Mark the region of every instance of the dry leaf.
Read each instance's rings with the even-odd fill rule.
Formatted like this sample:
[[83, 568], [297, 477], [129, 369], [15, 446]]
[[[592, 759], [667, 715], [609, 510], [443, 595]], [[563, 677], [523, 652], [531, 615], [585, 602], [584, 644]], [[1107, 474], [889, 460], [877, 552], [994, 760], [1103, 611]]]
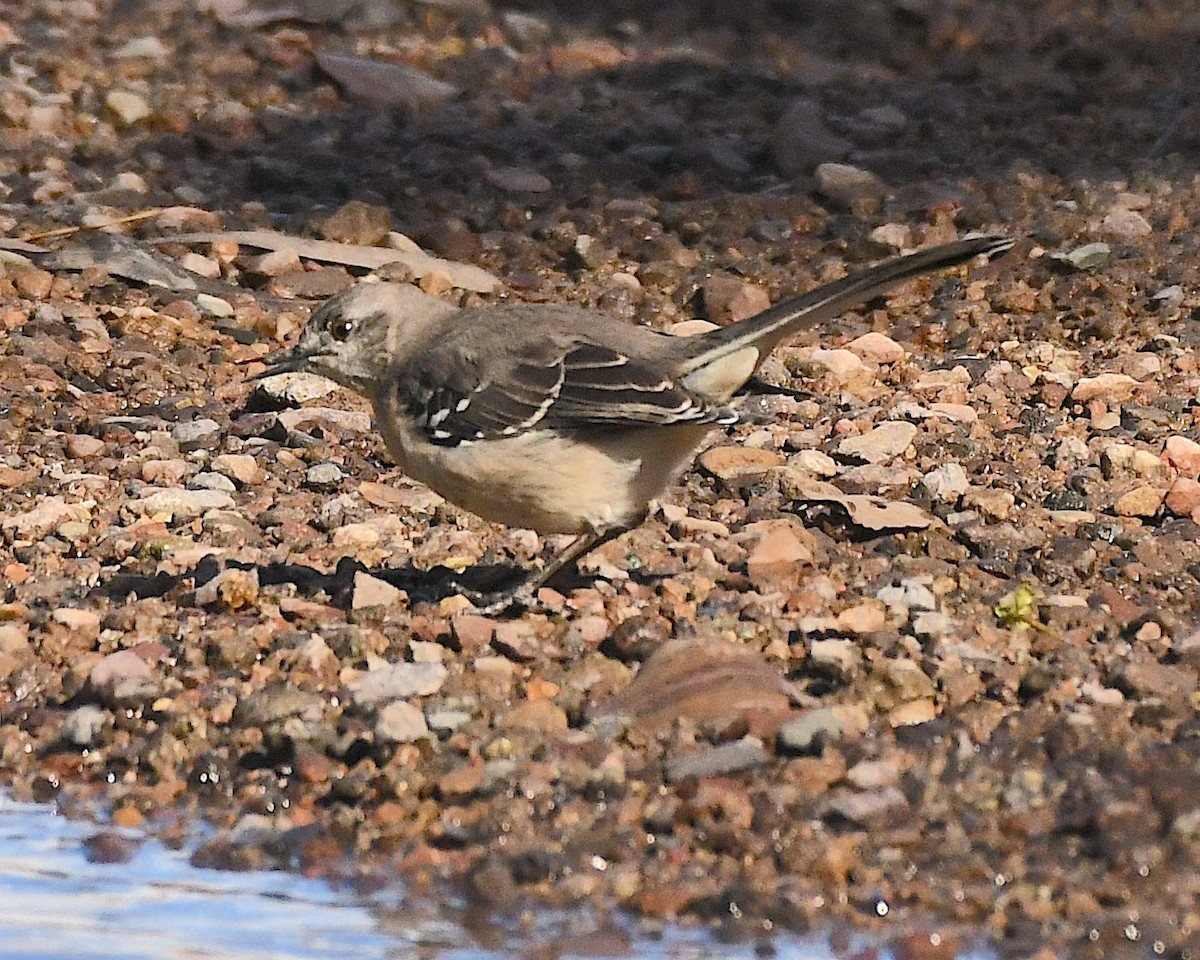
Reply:
[[241, 245], [269, 250], [291, 250], [304, 259], [375, 269], [387, 264], [399, 262], [409, 267], [417, 279], [436, 271], [445, 273], [456, 288], [477, 292], [490, 292], [499, 285], [499, 280], [482, 268], [437, 258], [418, 250], [383, 248], [304, 238], [265, 230], [248, 231], [218, 231], [189, 233], [157, 238], [154, 243], [211, 243], [221, 241], [232, 241]]
[[785, 493], [794, 500], [809, 504], [830, 504], [844, 512], [850, 521], [857, 526], [873, 531], [914, 530], [926, 529], [935, 522], [931, 516], [911, 503], [887, 500], [881, 497], [857, 494], [846, 494], [834, 485], [819, 481], [794, 483]]
[[640, 729], [651, 731], [666, 729], [680, 716], [694, 721], [711, 723], [730, 722], [747, 711], [785, 713], [798, 697], [792, 686], [756, 652], [734, 644], [718, 641], [675, 640], [665, 644], [651, 655], [628, 688], [598, 706], [592, 720], [602, 721], [630, 717]]
[[334, 23], [343, 19], [352, 7], [352, 3], [347, 0], [336, 2], [329, 0], [292, 0], [269, 6], [261, 4], [252, 5], [245, 0], [201, 0], [200, 12], [211, 13], [222, 26], [252, 29], [290, 21], [309, 23]]
[[50, 252], [45, 248], [26, 241], [14, 238], [6, 238], [0, 237], [0, 250], [6, 250], [20, 253], [37, 254], [44, 254]]
[[459, 93], [459, 88], [435, 78], [413, 67], [328, 51], [317, 51], [316, 58], [318, 65], [338, 83], [347, 98], [376, 105], [416, 110], [440, 103]]
[[196, 291], [200, 285], [200, 278], [159, 254], [145, 250], [125, 238], [103, 233], [82, 235], [80, 244], [54, 253], [43, 262], [43, 266], [52, 270], [83, 270], [93, 266], [111, 275], [175, 291]]
[[369, 481], [363, 481], [358, 488], [358, 492], [369, 505], [384, 509], [403, 510], [408, 506], [411, 499], [407, 490], [400, 490], [390, 485], [382, 483]]
[[916, 530], [928, 528], [934, 521], [931, 517], [915, 505], [866, 495], [843, 495], [836, 498], [819, 498], [815, 501], [835, 504], [844, 510], [852, 523], [863, 528], [876, 531], [893, 530]]

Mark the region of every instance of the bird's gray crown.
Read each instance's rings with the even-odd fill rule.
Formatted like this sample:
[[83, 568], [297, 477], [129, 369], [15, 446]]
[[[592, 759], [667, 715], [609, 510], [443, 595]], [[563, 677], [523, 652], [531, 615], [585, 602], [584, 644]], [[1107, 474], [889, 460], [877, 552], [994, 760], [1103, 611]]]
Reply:
[[328, 300], [311, 315], [295, 348], [283, 356], [272, 359], [270, 373], [301, 370], [327, 377], [342, 385], [367, 395], [384, 374], [392, 361], [427, 335], [433, 321], [456, 308], [407, 284], [387, 283], [363, 283]]

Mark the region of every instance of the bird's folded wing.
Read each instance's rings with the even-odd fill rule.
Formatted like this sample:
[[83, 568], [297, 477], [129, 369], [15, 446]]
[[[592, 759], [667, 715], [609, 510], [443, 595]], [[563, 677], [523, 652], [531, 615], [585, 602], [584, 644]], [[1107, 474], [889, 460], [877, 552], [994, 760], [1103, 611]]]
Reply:
[[432, 443], [447, 446], [512, 437], [534, 430], [587, 431], [689, 423], [733, 423], [737, 414], [679, 384], [653, 362], [632, 358], [614, 349], [586, 340], [566, 344], [540, 343], [505, 345], [503, 361], [469, 354], [455, 344], [427, 350], [418, 359], [393, 370], [393, 385], [399, 400]]

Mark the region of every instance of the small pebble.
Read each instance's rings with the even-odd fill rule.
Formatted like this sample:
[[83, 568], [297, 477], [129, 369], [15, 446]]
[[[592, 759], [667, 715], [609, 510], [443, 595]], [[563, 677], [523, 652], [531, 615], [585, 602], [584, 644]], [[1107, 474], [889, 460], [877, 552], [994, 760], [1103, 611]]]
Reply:
[[811, 351], [810, 362], [827, 370], [844, 383], [860, 377], [868, 379], [873, 376], [872, 371], [864, 363], [861, 357], [847, 349], [818, 349]]
[[391, 230], [391, 210], [386, 206], [369, 204], [359, 200], [350, 200], [317, 224], [317, 231], [322, 238], [334, 241], [369, 246], [381, 245]]
[[233, 498], [226, 492], [212, 489], [190, 490], [176, 487], [157, 491], [140, 498], [127, 501], [125, 506], [132, 512], [145, 516], [154, 516], [165, 515], [174, 520], [188, 519], [199, 516], [209, 510], [232, 509], [235, 505]]
[[187, 480], [186, 487], [191, 490], [200, 490], [204, 489], [221, 491], [231, 494], [236, 492], [236, 487], [232, 480], [220, 473], [208, 472], [202, 472], [194, 475]]
[[89, 459], [97, 456], [105, 452], [108, 445], [101, 439], [86, 435], [73, 435], [67, 441], [66, 448], [68, 455], [77, 459]]
[[1139, 384], [1127, 374], [1105, 373], [1094, 377], [1086, 377], [1079, 380], [1071, 394], [1073, 400], [1083, 404], [1094, 399], [1103, 399], [1107, 401], [1128, 399]]
[[775, 451], [750, 448], [736, 445], [713, 447], [703, 452], [698, 459], [699, 466], [712, 475], [726, 482], [731, 482], [755, 477], [783, 463], [783, 457]]
[[1103, 218], [1100, 227], [1103, 232], [1117, 237], [1124, 240], [1131, 240], [1147, 236], [1153, 233], [1153, 228], [1143, 215], [1133, 210], [1119, 208], [1110, 212]]
[[181, 422], [172, 428], [172, 436], [179, 445], [180, 450], [185, 453], [197, 450], [211, 448], [219, 439], [221, 428], [217, 422], [209, 418], [200, 418], [195, 420]]
[[790, 720], [781, 727], [777, 735], [777, 743], [780, 750], [787, 753], [810, 754], [819, 754], [825, 745], [840, 740], [843, 733], [842, 725], [835, 713], [827, 708], [810, 709]]
[[970, 488], [969, 477], [961, 464], [950, 462], [942, 465], [925, 474], [922, 478], [922, 484], [934, 500], [945, 503], [954, 503]]
[[123, 126], [131, 126], [151, 115], [151, 107], [142, 96], [128, 91], [114, 90], [107, 94], [104, 101], [109, 110], [114, 114]]
[[1149, 486], [1144, 485], [1135, 488], [1118, 498], [1114, 506], [1114, 511], [1118, 516], [1141, 517], [1152, 517], [1158, 512], [1164, 501], [1164, 492]]
[[213, 458], [210, 465], [214, 471], [223, 474], [242, 486], [252, 485], [260, 482], [265, 478], [266, 474], [253, 456], [245, 454], [220, 454]]
[[331, 492], [337, 489], [344, 478], [343, 472], [337, 464], [329, 462], [320, 462], [309, 467], [305, 475], [305, 487], [321, 492]]
[[679, 756], [669, 757], [666, 764], [665, 777], [668, 782], [673, 783], [702, 778], [731, 775], [764, 766], [768, 759], [761, 741], [754, 737], [748, 736], [735, 742], [702, 749]]
[[1111, 249], [1108, 244], [1101, 242], [1087, 244], [1074, 249], [1068, 253], [1056, 254], [1051, 254], [1051, 259], [1063, 264], [1073, 270], [1081, 271], [1105, 265], [1109, 262], [1111, 255]]
[[906, 224], [888, 223], [875, 228], [869, 235], [869, 239], [873, 242], [899, 251], [910, 247], [912, 243], [911, 229]]
[[872, 172], [851, 165], [839, 163], [822, 163], [816, 168], [815, 177], [818, 192], [825, 196], [849, 205], [856, 201], [881, 199], [887, 193], [887, 188], [883, 181]]
[[515, 167], [499, 167], [488, 170], [484, 176], [486, 180], [494, 186], [506, 192], [526, 193], [542, 193], [551, 190], [554, 184], [545, 176], [532, 170]]
[[844, 458], [872, 463], [883, 463], [893, 459], [907, 449], [919, 432], [917, 427], [909, 423], [894, 421], [889, 421], [879, 425], [862, 435], [843, 439], [837, 449], [838, 454]]
[[403, 591], [380, 579], [359, 570], [355, 575], [350, 609], [357, 610], [378, 607], [389, 607], [402, 603], [406, 596]]
[[378, 711], [374, 730], [376, 737], [380, 742], [392, 744], [408, 743], [425, 738], [430, 733], [425, 717], [420, 708], [402, 700], [398, 700], [388, 704]]
[[788, 468], [800, 470], [818, 477], [829, 478], [836, 476], [838, 469], [836, 462], [832, 458], [820, 451], [809, 449], [800, 452], [788, 458], [787, 463]]
[[906, 352], [902, 346], [882, 333], [870, 332], [859, 337], [849, 343], [847, 349], [865, 361], [877, 364], [893, 364], [904, 359]]
[[97, 743], [106, 724], [111, 722], [111, 716], [107, 711], [96, 705], [86, 704], [71, 711], [64, 720], [62, 730], [63, 740], [75, 746], [83, 748], [91, 747]]
[[447, 667], [440, 663], [416, 663], [400, 662], [381, 666], [362, 674], [346, 683], [346, 688], [352, 702], [360, 708], [370, 710], [384, 704], [417, 696], [427, 696], [439, 692], [448, 677]]
[[756, 315], [770, 307], [770, 300], [765, 288], [732, 275], [717, 273], [705, 280], [701, 288], [706, 319], [721, 326], [737, 322]]
[[855, 641], [840, 639], [813, 640], [809, 653], [809, 658], [816, 667], [831, 671], [839, 676], [847, 677], [853, 673], [860, 660], [860, 655]]

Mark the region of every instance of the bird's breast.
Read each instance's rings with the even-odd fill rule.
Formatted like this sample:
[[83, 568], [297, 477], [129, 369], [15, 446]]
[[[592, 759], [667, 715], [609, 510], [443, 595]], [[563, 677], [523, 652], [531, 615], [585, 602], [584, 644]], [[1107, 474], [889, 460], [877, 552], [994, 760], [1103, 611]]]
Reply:
[[380, 431], [391, 455], [406, 475], [423, 483], [448, 500], [485, 519], [542, 533], [584, 533], [628, 526], [642, 520], [650, 501], [660, 495], [686, 466], [710, 427], [707, 423], [570, 433], [536, 429], [513, 437], [475, 441], [454, 446], [434, 445], [410, 419], [377, 410]]

